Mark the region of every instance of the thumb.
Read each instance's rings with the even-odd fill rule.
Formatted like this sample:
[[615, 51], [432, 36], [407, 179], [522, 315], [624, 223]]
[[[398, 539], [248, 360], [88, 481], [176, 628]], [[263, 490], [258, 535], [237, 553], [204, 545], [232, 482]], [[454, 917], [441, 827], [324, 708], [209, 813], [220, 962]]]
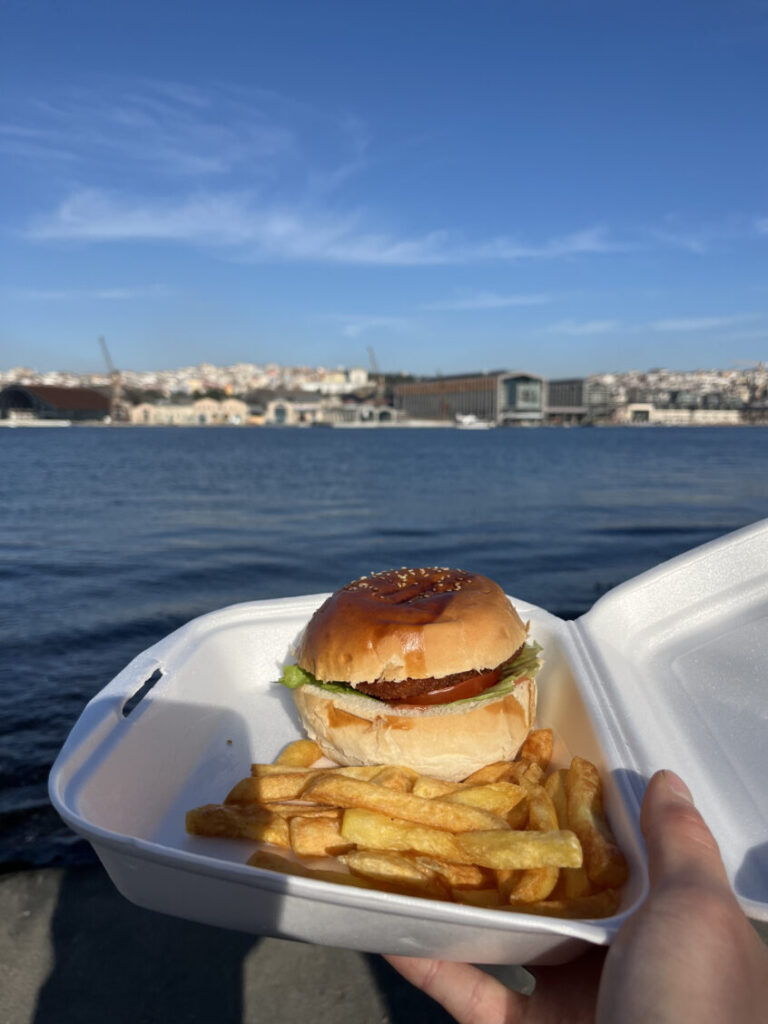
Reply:
[[691, 885], [716, 883], [729, 886], [717, 843], [701, 815], [694, 805], [692, 796], [684, 782], [674, 773], [664, 769], [653, 776], [647, 788], [643, 803], [640, 820], [648, 851], [649, 873], [652, 890], [666, 883]]

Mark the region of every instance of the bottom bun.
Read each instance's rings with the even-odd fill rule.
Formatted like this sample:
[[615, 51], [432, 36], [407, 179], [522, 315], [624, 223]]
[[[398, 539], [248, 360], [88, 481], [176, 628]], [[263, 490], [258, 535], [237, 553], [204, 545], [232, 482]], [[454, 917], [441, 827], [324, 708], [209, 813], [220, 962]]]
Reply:
[[422, 774], [449, 781], [460, 781], [485, 764], [515, 758], [533, 724], [536, 710], [536, 684], [531, 678], [521, 678], [515, 685], [513, 692], [499, 698], [436, 706], [394, 708], [379, 701], [353, 693], [328, 693], [318, 686], [304, 685], [293, 691], [294, 700], [305, 729], [327, 757], [341, 765], [383, 764], [407, 766]]

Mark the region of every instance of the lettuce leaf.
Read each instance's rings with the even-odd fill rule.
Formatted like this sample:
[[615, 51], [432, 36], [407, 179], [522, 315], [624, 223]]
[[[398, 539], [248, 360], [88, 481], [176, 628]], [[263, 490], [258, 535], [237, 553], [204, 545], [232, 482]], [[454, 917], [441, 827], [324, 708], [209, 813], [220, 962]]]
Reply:
[[279, 682], [290, 689], [296, 689], [303, 685], [308, 684], [323, 685], [318, 683], [318, 680], [310, 673], [294, 664], [287, 664], [284, 668]]
[[524, 677], [534, 679], [541, 666], [541, 661], [538, 656], [542, 648], [536, 641], [530, 643], [526, 643], [516, 658], [505, 667], [502, 677], [496, 684], [474, 697], [460, 699], [449, 703], [456, 705], [500, 697], [512, 692], [518, 680]]
[[[504, 696], [513, 690], [517, 680], [524, 676], [534, 678], [541, 665], [541, 661], [538, 656], [542, 648], [535, 642], [526, 643], [516, 658], [505, 666], [504, 673], [500, 681], [477, 696], [448, 702], [455, 705]], [[278, 682], [290, 689], [296, 689], [303, 685], [313, 685], [331, 693], [347, 693], [351, 692], [360, 697], [384, 703], [377, 698], [360, 692], [342, 682], [326, 682], [318, 680], [314, 675], [294, 664], [290, 664], [285, 666]]]
[[285, 666], [278, 682], [292, 690], [304, 685], [314, 685], [329, 693], [353, 693], [358, 696], [372, 700], [379, 699], [355, 690], [347, 684], [342, 682], [324, 682], [317, 679], [314, 675], [294, 664]]

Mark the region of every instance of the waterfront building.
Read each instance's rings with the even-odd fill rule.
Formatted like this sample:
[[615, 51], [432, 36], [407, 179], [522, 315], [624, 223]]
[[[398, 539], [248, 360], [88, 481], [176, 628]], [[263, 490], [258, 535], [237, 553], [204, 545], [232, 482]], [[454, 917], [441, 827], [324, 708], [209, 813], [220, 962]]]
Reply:
[[249, 412], [248, 405], [239, 399], [229, 398], [222, 400], [203, 398], [191, 403], [180, 404], [166, 403], [141, 403], [133, 407], [130, 412], [130, 422], [136, 425], [159, 426], [190, 426], [241, 425], [249, 422]]
[[455, 422], [457, 417], [472, 416], [481, 421], [499, 424], [530, 424], [542, 422], [544, 413], [544, 378], [525, 372], [493, 371], [495, 372], [435, 377], [401, 383], [394, 386], [394, 406], [405, 418], [413, 420]]
[[21, 420], [62, 420], [82, 422], [92, 421], [97, 422], [109, 420], [111, 403], [109, 395], [90, 388], [57, 386], [37, 384], [12, 384], [0, 390], [0, 419]]
[[616, 422], [624, 424], [633, 425], [643, 424], [669, 426], [735, 426], [746, 422], [742, 410], [733, 408], [716, 408], [657, 407], [652, 403], [629, 403], [618, 411]]
[[615, 383], [593, 377], [585, 379], [584, 388], [584, 400], [587, 410], [587, 422], [592, 423], [607, 422], [611, 421], [617, 408], [624, 403], [623, 388]]
[[391, 406], [375, 404], [371, 402], [355, 402], [333, 403], [327, 402], [322, 412], [321, 423], [333, 426], [376, 426], [398, 422], [402, 419], [401, 414]]
[[724, 392], [713, 391], [704, 393], [701, 397], [701, 407], [704, 409], [743, 409], [745, 404], [743, 397], [737, 393], [730, 393]]
[[700, 397], [697, 391], [692, 388], [684, 388], [680, 389], [672, 389], [669, 391], [668, 402], [669, 407], [675, 409], [692, 410], [698, 408], [700, 404]]
[[194, 424], [192, 404], [178, 404], [141, 402], [131, 407], [130, 414], [130, 421], [132, 425], [153, 426], [185, 426]]
[[296, 400], [286, 397], [282, 397], [267, 402], [264, 414], [264, 424], [275, 426], [308, 426], [322, 422], [324, 405], [323, 401], [319, 399], [312, 400], [308, 399]]
[[545, 415], [547, 423], [568, 425], [606, 423], [612, 421], [617, 407], [622, 404], [621, 400], [605, 381], [594, 378], [568, 378], [546, 381], [546, 400]]
[[548, 423], [565, 424], [581, 424], [586, 420], [588, 413], [585, 394], [585, 380], [581, 377], [546, 381], [546, 419]]

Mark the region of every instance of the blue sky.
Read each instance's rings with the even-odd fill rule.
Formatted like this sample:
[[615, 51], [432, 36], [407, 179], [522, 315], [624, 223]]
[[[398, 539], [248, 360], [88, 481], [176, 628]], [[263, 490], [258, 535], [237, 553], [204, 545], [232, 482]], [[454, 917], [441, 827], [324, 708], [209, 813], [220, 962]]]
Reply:
[[385, 370], [424, 373], [519, 367], [551, 377], [648, 367], [727, 367], [768, 358], [768, 3], [758, 0], [655, 2], [566, 0], [390, 0], [196, 3], [9, 0], [0, 16], [0, 368], [100, 370], [99, 334], [106, 336], [116, 365], [133, 369], [169, 368], [203, 361], [367, 365], [369, 345]]

